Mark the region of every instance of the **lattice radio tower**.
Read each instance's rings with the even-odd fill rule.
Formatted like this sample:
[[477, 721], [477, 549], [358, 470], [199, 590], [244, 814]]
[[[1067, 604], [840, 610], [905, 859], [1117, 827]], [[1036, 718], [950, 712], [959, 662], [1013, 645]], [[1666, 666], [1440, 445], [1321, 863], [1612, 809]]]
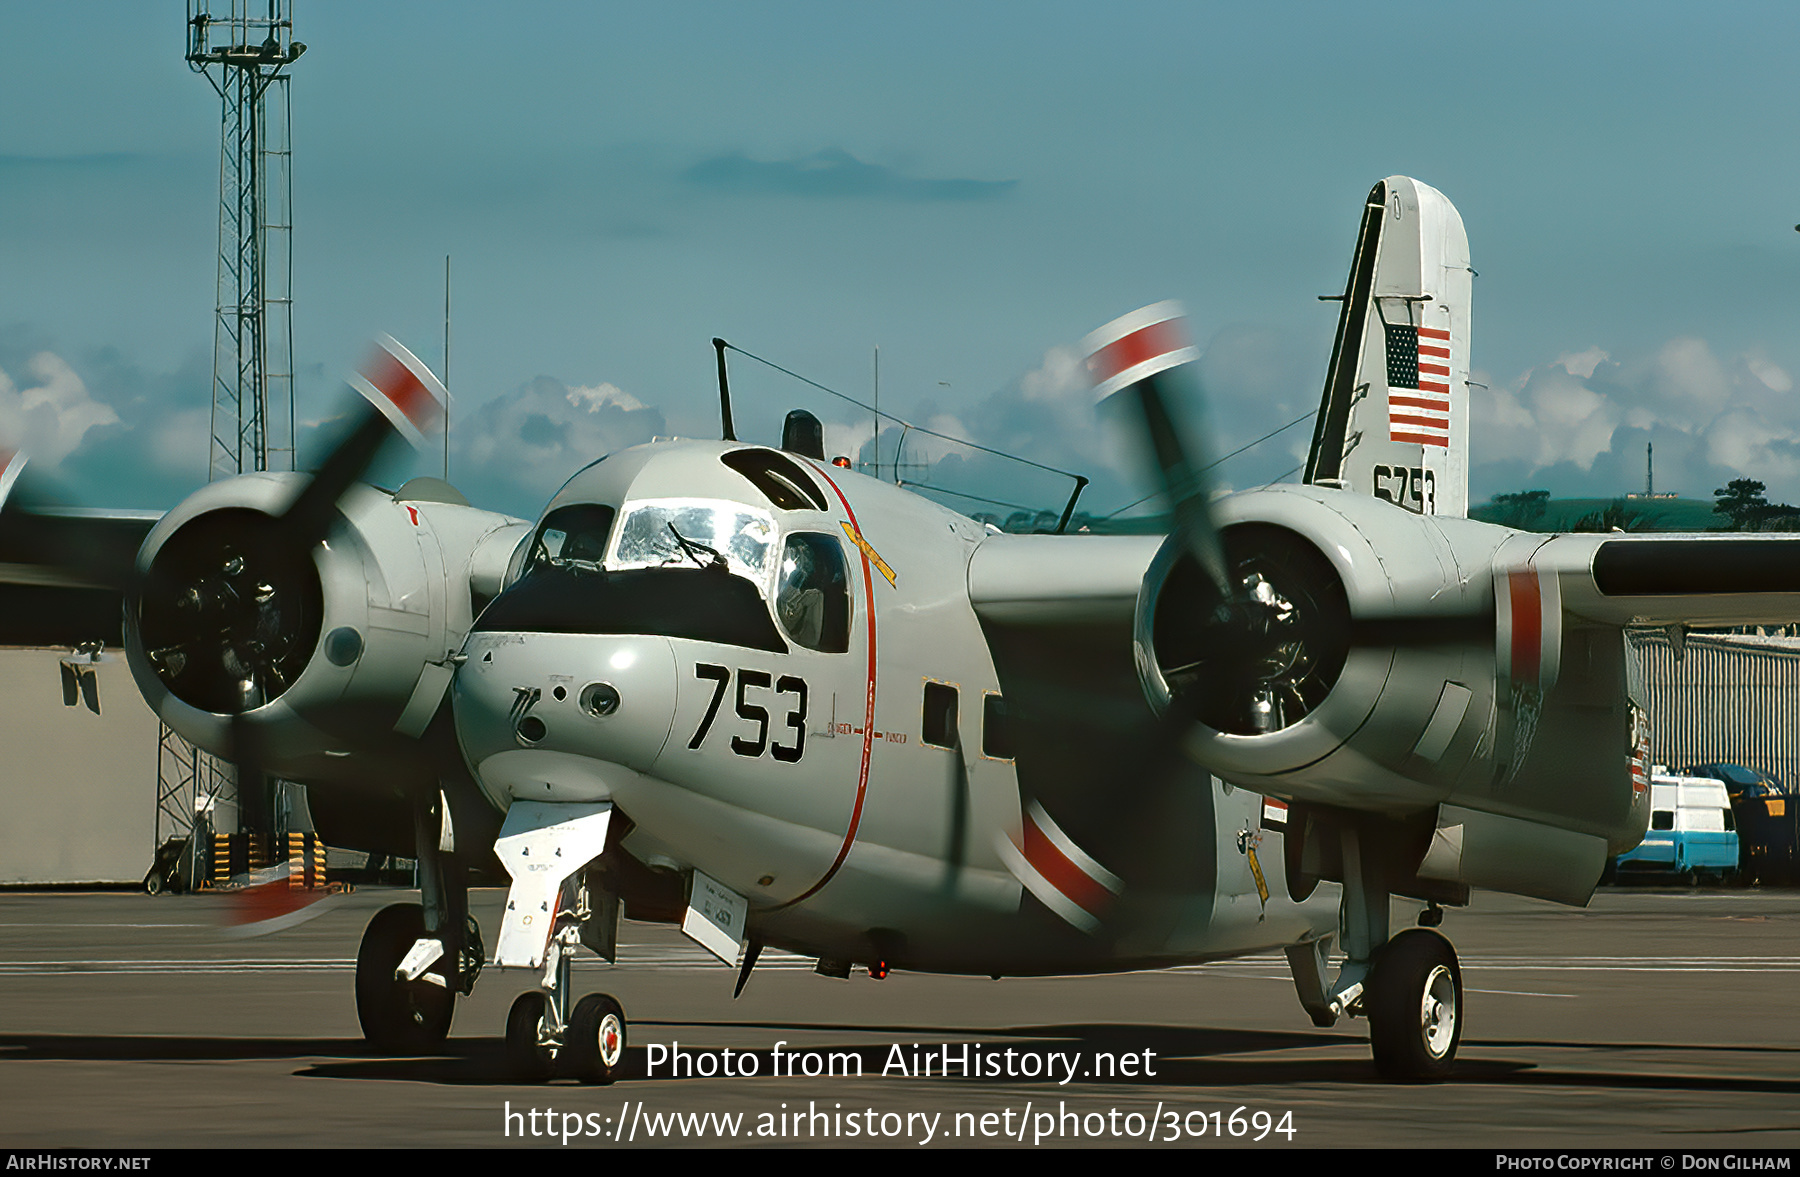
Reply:
[[292, 37], [289, 0], [189, 0], [186, 59], [191, 70], [204, 75], [222, 98], [217, 288], [209, 480], [244, 472], [294, 468], [294, 424], [291, 323], [291, 125], [286, 71], [306, 48]]
[[[291, 129], [286, 70], [306, 49], [293, 39], [289, 0], [188, 0], [185, 57], [190, 69], [207, 77], [222, 100], [215, 338], [208, 481], [245, 472], [295, 468], [291, 319]], [[238, 796], [233, 768], [187, 743], [164, 726], [159, 737], [156, 842], [189, 836], [190, 878], [206, 877], [207, 840], [195, 838], [198, 810]]]

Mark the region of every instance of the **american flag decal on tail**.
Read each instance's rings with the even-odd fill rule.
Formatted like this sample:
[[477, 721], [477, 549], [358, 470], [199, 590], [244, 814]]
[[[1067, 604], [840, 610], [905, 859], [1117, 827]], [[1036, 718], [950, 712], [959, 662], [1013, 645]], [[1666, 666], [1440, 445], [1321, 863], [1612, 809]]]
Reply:
[[1389, 323], [1385, 327], [1390, 440], [1397, 442], [1448, 447], [1450, 440], [1450, 331], [1431, 327]]

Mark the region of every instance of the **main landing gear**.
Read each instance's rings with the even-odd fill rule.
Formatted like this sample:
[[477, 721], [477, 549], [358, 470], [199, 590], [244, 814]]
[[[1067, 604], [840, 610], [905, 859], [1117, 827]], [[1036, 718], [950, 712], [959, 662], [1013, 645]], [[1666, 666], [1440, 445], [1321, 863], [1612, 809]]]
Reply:
[[417, 1055], [435, 1051], [447, 1036], [453, 1014], [455, 996], [442, 972], [421, 972], [409, 981], [397, 975], [415, 944], [427, 939], [423, 911], [418, 904], [402, 904], [385, 908], [372, 919], [363, 936], [357, 956], [355, 991], [359, 1022], [368, 1042], [383, 1053]]
[[1402, 931], [1379, 950], [1363, 1004], [1370, 1022], [1372, 1051], [1378, 1072], [1389, 1081], [1432, 1081], [1447, 1076], [1460, 1041], [1462, 984], [1455, 951], [1447, 939], [1431, 929], [1415, 928]]
[[1345, 956], [1335, 981], [1328, 979], [1326, 965], [1327, 940], [1289, 947], [1287, 955], [1303, 1007], [1318, 1027], [1332, 1026], [1340, 1015], [1368, 1017], [1373, 1058], [1379, 1076], [1390, 1082], [1436, 1082], [1449, 1076], [1461, 1036], [1463, 989], [1458, 959], [1450, 941], [1435, 929], [1442, 920], [1443, 910], [1433, 902], [1420, 916], [1420, 925], [1389, 936], [1389, 897], [1377, 864], [1366, 861], [1356, 826], [1347, 823], [1341, 830], [1343, 893], [1339, 918]]

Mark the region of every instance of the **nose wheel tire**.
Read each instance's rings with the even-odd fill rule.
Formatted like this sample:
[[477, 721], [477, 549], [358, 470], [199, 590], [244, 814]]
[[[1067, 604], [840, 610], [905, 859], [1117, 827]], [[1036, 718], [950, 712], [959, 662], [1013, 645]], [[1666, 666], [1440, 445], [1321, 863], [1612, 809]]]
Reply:
[[509, 1070], [515, 1079], [524, 1082], [542, 1082], [550, 1078], [555, 1069], [559, 1047], [546, 1041], [545, 1019], [548, 1012], [548, 1000], [541, 991], [529, 991], [520, 995], [511, 1006], [506, 1023], [506, 1056]]
[[580, 1000], [571, 1016], [567, 1048], [568, 1072], [583, 1083], [601, 1085], [610, 1084], [618, 1077], [623, 1061], [627, 1037], [625, 1016], [619, 1003], [609, 994], [590, 994]]
[[418, 905], [403, 904], [386, 907], [373, 918], [364, 933], [357, 955], [355, 989], [358, 1018], [366, 1038], [378, 1050], [390, 1054], [413, 1055], [435, 1052], [447, 1036], [454, 1010], [454, 995], [447, 987], [435, 985], [423, 978], [410, 982], [395, 981], [394, 973], [415, 942], [425, 934], [423, 911]]
[[1460, 1039], [1463, 989], [1455, 951], [1447, 939], [1430, 929], [1412, 928], [1395, 935], [1381, 950], [1370, 978], [1366, 1001], [1374, 1060], [1381, 1077], [1392, 1082], [1436, 1082], [1448, 1076]]

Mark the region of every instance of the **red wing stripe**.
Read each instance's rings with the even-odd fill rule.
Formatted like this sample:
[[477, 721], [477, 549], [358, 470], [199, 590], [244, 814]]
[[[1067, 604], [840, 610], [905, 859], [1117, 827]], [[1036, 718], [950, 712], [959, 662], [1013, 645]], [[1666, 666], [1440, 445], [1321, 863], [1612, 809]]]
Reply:
[[1390, 421], [1393, 426], [1406, 425], [1448, 431], [1448, 421], [1443, 418], [1427, 417], [1396, 413], [1390, 415]]
[[1423, 374], [1439, 375], [1448, 377], [1449, 373], [1449, 367], [1435, 364], [1419, 363], [1418, 368], [1419, 372]]
[[1450, 408], [1446, 400], [1433, 398], [1390, 395], [1389, 400], [1390, 406], [1404, 406], [1448, 413]]
[[1419, 386], [1419, 391], [1449, 394], [1450, 389], [1448, 384], [1420, 379]]
[[1447, 448], [1448, 436], [1433, 436], [1410, 433], [1396, 432], [1391, 433], [1391, 440], [1395, 442], [1438, 446]]
[[1512, 631], [1511, 638], [1511, 679], [1514, 683], [1538, 685], [1542, 639], [1542, 610], [1541, 591], [1535, 568], [1509, 570], [1508, 579]]
[[1429, 346], [1421, 343], [1418, 349], [1420, 356], [1430, 355], [1442, 357], [1447, 360], [1450, 355], [1449, 349], [1446, 347]]
[[1420, 337], [1425, 338], [1439, 339], [1447, 341], [1451, 338], [1448, 330], [1432, 328], [1422, 326], [1417, 329]]

